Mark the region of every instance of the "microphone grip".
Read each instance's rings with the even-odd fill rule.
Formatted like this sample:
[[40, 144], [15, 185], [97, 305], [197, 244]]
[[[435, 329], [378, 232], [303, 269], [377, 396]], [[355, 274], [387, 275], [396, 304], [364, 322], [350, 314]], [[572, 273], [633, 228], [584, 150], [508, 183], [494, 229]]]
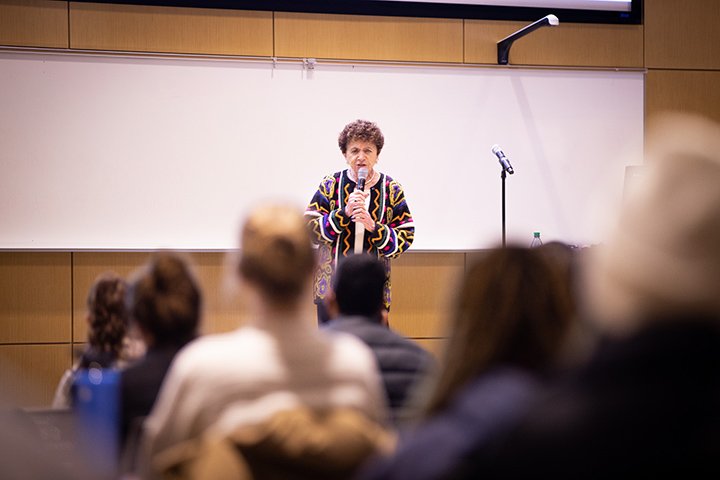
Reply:
[[362, 167], [358, 170], [357, 175], [357, 190], [364, 191], [365, 189], [366, 181], [368, 174], [368, 170], [366, 167]]
[[508, 172], [508, 174], [513, 174], [514, 172], [513, 168], [510, 164], [506, 157], [503, 156], [499, 158], [499, 160], [503, 169], [504, 170]]

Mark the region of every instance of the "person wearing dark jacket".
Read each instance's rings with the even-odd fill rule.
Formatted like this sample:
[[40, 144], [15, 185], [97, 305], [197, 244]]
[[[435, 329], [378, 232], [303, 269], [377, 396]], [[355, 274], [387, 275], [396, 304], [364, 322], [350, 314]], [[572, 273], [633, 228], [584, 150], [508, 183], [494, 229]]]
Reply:
[[122, 372], [120, 384], [121, 406], [120, 428], [125, 462], [132, 463], [137, 435], [142, 422], [152, 409], [164, 378], [177, 352], [197, 336], [201, 312], [201, 291], [185, 260], [175, 253], [164, 252], [155, 255], [146, 266], [137, 271], [129, 285], [127, 300], [131, 321], [137, 325], [148, 347], [145, 356]]
[[471, 478], [637, 478], [718, 478], [720, 472], [720, 268], [720, 124], [698, 117], [674, 115], [658, 119], [648, 130], [643, 174], [627, 193], [616, 226], [602, 245], [597, 246], [583, 264], [582, 301], [586, 310], [604, 338], [584, 367], [553, 384], [513, 432], [506, 436], [484, 460], [477, 457]]
[[383, 381], [392, 417], [395, 422], [399, 422], [410, 395], [418, 385], [435, 366], [435, 361], [431, 354], [416, 343], [390, 329], [387, 322], [387, 314], [383, 302], [383, 295], [386, 273], [383, 265], [378, 259], [368, 255], [353, 255], [341, 261], [334, 278], [332, 289], [326, 301], [331, 320], [321, 327], [329, 331], [341, 331], [355, 335], [370, 347], [375, 356]]

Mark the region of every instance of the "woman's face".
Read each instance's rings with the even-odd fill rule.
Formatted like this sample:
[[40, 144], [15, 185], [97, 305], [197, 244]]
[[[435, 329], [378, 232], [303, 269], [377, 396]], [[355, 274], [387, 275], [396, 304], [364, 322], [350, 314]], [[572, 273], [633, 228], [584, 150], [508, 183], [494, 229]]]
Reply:
[[372, 175], [375, 164], [376, 165], [378, 158], [377, 148], [373, 142], [358, 140], [351, 140], [347, 146], [345, 155], [346, 161], [357, 177], [358, 171], [361, 167], [366, 167], [368, 170], [368, 178]]

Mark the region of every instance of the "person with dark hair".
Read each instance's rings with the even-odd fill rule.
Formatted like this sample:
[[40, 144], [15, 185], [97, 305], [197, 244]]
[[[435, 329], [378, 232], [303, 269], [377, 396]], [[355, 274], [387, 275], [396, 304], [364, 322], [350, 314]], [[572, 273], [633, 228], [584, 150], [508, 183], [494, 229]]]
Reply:
[[593, 247], [580, 247], [557, 240], [553, 240], [534, 248], [546, 257], [557, 271], [568, 290], [568, 296], [575, 319], [571, 324], [568, 339], [564, 346], [558, 366], [564, 369], [572, 369], [585, 362], [593, 349], [601, 338], [597, 327], [581, 311], [580, 298], [581, 286], [580, 269], [584, 258], [589, 255]]
[[150, 412], [167, 371], [177, 352], [197, 336], [201, 313], [202, 298], [200, 289], [186, 262], [178, 254], [163, 252], [154, 255], [146, 266], [136, 272], [130, 281], [126, 298], [131, 322], [137, 326], [147, 346], [147, 351], [144, 357], [121, 372], [120, 383], [121, 411], [120, 430], [123, 447], [130, 441], [133, 445], [141, 422]]
[[635, 477], [718, 478], [720, 472], [720, 248], [720, 124], [701, 117], [676, 114], [655, 119], [648, 128], [643, 171], [623, 201], [616, 225], [610, 229], [607, 239], [589, 252], [581, 266], [581, 308], [604, 336], [585, 364], [553, 384], [519, 424], [478, 467], [478, 478], [631, 478]]
[[[382, 261], [386, 271], [383, 300], [385, 309], [389, 311], [391, 302], [390, 277], [390, 259], [398, 257], [410, 247], [414, 238], [414, 223], [401, 185], [388, 175], [375, 170], [384, 142], [384, 136], [376, 124], [365, 120], [357, 120], [345, 126], [338, 138], [338, 145], [349, 168], [324, 177], [307, 207], [305, 213], [314, 240], [319, 247], [319, 265], [315, 272], [313, 287], [314, 301], [317, 306], [319, 324], [326, 322], [328, 317], [323, 301], [331, 287], [333, 273], [339, 259], [355, 253], [366, 253], [376, 256]], [[366, 180], [359, 180], [364, 172]]]
[[535, 249], [508, 247], [494, 249], [486, 253], [465, 272], [453, 306], [448, 339], [437, 379], [426, 400], [423, 415], [418, 424], [401, 432], [398, 448], [394, 454], [369, 464], [360, 477], [365, 480], [394, 479], [482, 478], [467, 471], [468, 463], [490, 445], [491, 440], [509, 429], [524, 413], [539, 392], [546, 373], [552, 369], [561, 350], [574, 316], [564, 282], [544, 255]]
[[435, 363], [433, 358], [427, 351], [411, 340], [396, 333], [388, 327], [384, 309], [383, 296], [386, 272], [382, 263], [374, 256], [363, 254], [347, 257], [340, 261], [333, 279], [333, 287], [326, 298], [331, 320], [322, 326], [329, 331], [337, 331], [349, 333], [358, 337], [370, 347], [374, 354], [380, 370], [392, 416], [396, 423], [400, 423], [406, 402], [413, 390], [433, 368]]
[[128, 317], [124, 299], [126, 288], [126, 282], [114, 273], [108, 272], [97, 277], [89, 291], [87, 299], [87, 318], [88, 328], [87, 345], [77, 362], [65, 372], [57, 388], [53, 402], [53, 408], [66, 408], [72, 405], [72, 386], [78, 371], [92, 368], [118, 368], [124, 366], [130, 359], [130, 355], [126, 340], [128, 324]]
[[[141, 470], [151, 477], [163, 475], [162, 458], [166, 463], [173, 452], [201, 452], [202, 440], [207, 437], [235, 440], [252, 438], [265, 439], [263, 445], [271, 444], [270, 435], [251, 434], [234, 437], [233, 433], [261, 425], [272, 428], [274, 417], [291, 410], [301, 416], [293, 418], [303, 423], [317, 416], [321, 420], [312, 423], [322, 432], [332, 413], [340, 409], [376, 426], [387, 420], [387, 409], [374, 359], [368, 347], [351, 335], [343, 334], [330, 335], [317, 329], [306, 303], [315, 266], [315, 253], [302, 212], [286, 205], [267, 204], [252, 211], [242, 228], [240, 247], [234, 263], [250, 313], [249, 322], [230, 333], [203, 336], [190, 344], [178, 354], [166, 378], [152, 412], [145, 422], [141, 464]], [[322, 448], [324, 436], [312, 434], [314, 427], [303, 428], [289, 450], [273, 449], [268, 468], [283, 468], [284, 463], [278, 459], [281, 451], [290, 456], [285, 460], [320, 469], [338, 465], [328, 461], [316, 461], [315, 456], [327, 454], [334, 460], [334, 441]], [[372, 450], [344, 450], [362, 458]], [[348, 425], [344, 420], [335, 432], [345, 436]], [[298, 445], [309, 440], [308, 455]], [[288, 431], [281, 429], [280, 443], [284, 444]], [[325, 476], [308, 474], [305, 478], [331, 478]], [[233, 449], [232, 457], [238, 460], [239, 449]], [[295, 429], [299, 424], [292, 421], [288, 429]]]

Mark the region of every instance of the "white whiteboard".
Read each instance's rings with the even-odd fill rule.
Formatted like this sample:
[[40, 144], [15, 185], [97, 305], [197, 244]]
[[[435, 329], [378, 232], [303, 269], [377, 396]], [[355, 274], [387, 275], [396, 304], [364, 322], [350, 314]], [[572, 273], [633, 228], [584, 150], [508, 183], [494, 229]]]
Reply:
[[528, 243], [535, 229], [545, 238], [584, 244], [600, 242], [604, 225], [595, 206], [616, 202], [621, 193], [625, 164], [642, 162], [643, 72], [423, 66], [396, 66], [319, 64], [311, 71], [300, 64], [222, 60], [65, 55], [0, 51], [0, 249], [149, 249], [162, 248], [211, 250], [235, 248], [239, 223], [251, 206], [275, 198], [306, 206], [323, 175], [345, 168], [335, 139], [345, 123], [361, 117], [378, 122], [387, 139], [377, 167], [403, 184], [417, 228], [413, 250], [471, 250], [499, 244], [502, 235], [500, 166], [490, 149], [497, 142], [505, 151], [517, 172], [506, 180], [507, 240]]

